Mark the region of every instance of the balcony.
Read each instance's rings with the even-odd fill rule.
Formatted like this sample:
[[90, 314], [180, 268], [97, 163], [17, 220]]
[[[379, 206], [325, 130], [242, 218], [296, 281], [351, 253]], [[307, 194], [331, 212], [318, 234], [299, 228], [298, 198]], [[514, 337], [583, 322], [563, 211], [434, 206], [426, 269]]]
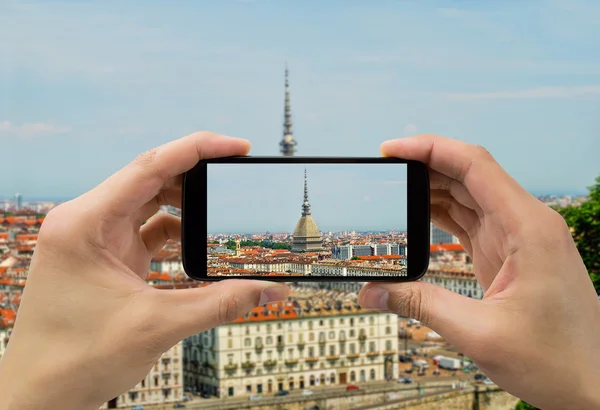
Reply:
[[258, 343], [255, 345], [255, 349], [258, 351], [262, 350], [264, 347], [262, 343]]
[[299, 349], [300, 349], [304, 348], [305, 344], [305, 341], [301, 340], [297, 342], [297, 345]]
[[366, 340], [367, 338], [367, 337], [366, 333], [361, 333], [360, 335], [359, 333], [358, 339], [362, 341]]
[[282, 341], [278, 341], [280, 342], [277, 342], [276, 347], [279, 351], [280, 350], [284, 349], [285, 345], [286, 344]]
[[339, 360], [340, 355], [329, 355], [325, 358], [329, 361], [335, 361]]
[[382, 353], [386, 356], [389, 356], [394, 355], [398, 352], [395, 350], [386, 350]]
[[345, 335], [341, 335], [339, 338], [340, 343], [341, 342], [345, 342], [346, 341], [346, 337]]
[[252, 370], [256, 365], [256, 363], [254, 362], [247, 361], [243, 363], [242, 363], [241, 367], [246, 370]]
[[323, 339], [319, 339], [318, 343], [320, 344], [324, 344], [326, 343], [326, 339], [322, 338]]
[[267, 360], [263, 362], [263, 366], [266, 367], [273, 367], [277, 364], [277, 360], [271, 359], [272, 360]]
[[205, 368], [211, 369], [215, 369], [215, 365], [212, 363], [207, 362], [209, 361], [205, 361], [204, 363], [203, 361], [202, 367]]
[[374, 357], [379, 356], [380, 353], [377, 351], [366, 352], [367, 357], [373, 358]]
[[290, 358], [292, 359], [287, 359], [285, 360], [285, 364], [288, 366], [293, 366], [297, 364], [298, 364], [299, 360], [298, 358]]
[[318, 362], [319, 360], [319, 358], [317, 357], [309, 357], [305, 358], [306, 363], [307, 362], [310, 363]]
[[226, 364], [224, 367], [225, 371], [233, 371], [237, 370], [238, 366], [238, 364], [236, 363], [229, 363], [231, 364]]
[[353, 360], [359, 357], [359, 353], [351, 353], [346, 356], [346, 357], [351, 360]]

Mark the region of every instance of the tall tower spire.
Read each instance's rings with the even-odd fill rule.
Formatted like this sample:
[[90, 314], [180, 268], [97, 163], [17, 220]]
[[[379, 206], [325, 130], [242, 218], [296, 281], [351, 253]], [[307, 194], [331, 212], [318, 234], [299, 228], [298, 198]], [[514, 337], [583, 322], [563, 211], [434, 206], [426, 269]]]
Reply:
[[284, 111], [283, 137], [280, 143], [281, 153], [285, 156], [294, 156], [296, 142], [293, 136], [292, 124], [291, 109], [289, 86], [289, 78], [287, 65], [286, 63], [285, 74], [285, 88]]
[[302, 216], [306, 216], [311, 214], [310, 205], [308, 198], [307, 177], [306, 173], [306, 169], [305, 167], [304, 180], [304, 199], [303, 203], [302, 208], [303, 209]]

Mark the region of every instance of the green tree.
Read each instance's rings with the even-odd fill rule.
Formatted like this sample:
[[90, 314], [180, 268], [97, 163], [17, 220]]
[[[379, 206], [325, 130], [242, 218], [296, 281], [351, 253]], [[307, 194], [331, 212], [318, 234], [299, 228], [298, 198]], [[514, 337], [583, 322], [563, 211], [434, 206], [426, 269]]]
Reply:
[[538, 408], [531, 405], [523, 401], [519, 401], [516, 406], [515, 409], [516, 410], [538, 410]]
[[589, 195], [587, 200], [580, 205], [573, 205], [556, 209], [565, 219], [571, 230], [576, 245], [591, 278], [597, 292], [600, 291], [600, 176], [595, 179], [595, 184], [589, 188]]
[[360, 260], [360, 257], [356, 256], [354, 256], [350, 259], [353, 260]]

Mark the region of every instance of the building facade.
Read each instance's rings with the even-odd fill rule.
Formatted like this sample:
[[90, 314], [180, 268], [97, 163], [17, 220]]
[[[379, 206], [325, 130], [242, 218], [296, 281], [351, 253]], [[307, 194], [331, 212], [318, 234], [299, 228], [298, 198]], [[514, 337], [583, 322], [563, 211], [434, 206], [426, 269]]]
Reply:
[[406, 255], [407, 253], [405, 244], [393, 243], [371, 243], [373, 244], [357, 245], [350, 244], [332, 247], [331, 254], [333, 259], [348, 260], [355, 257], [368, 256], [393, 255]]
[[230, 397], [254, 394], [271, 394], [283, 390], [309, 389], [316, 386], [339, 385], [398, 378], [397, 337], [396, 315], [388, 313], [362, 311], [356, 305], [332, 307], [330, 302], [320, 305], [312, 298], [308, 303], [289, 302], [269, 305], [265, 308], [258, 308], [245, 317], [235, 322], [192, 337], [186, 342], [184, 355], [186, 362], [185, 383], [199, 390], [221, 397]]
[[484, 295], [484, 291], [478, 283], [476, 278], [472, 270], [472, 265], [468, 265], [460, 264], [461, 265], [431, 263], [427, 272], [421, 279], [422, 281], [429, 282], [465, 296], [477, 299], [481, 299]]
[[435, 244], [441, 244], [458, 243], [458, 238], [447, 232], [439, 228], [432, 223], [430, 223], [430, 244], [434, 245]]

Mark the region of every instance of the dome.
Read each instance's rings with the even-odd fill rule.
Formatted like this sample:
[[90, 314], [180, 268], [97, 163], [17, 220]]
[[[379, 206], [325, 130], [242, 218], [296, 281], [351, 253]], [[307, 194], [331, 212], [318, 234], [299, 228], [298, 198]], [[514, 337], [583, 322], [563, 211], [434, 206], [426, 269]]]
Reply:
[[295, 238], [305, 237], [306, 238], [320, 238], [320, 233], [316, 223], [311, 215], [301, 216], [295, 228], [293, 236]]

